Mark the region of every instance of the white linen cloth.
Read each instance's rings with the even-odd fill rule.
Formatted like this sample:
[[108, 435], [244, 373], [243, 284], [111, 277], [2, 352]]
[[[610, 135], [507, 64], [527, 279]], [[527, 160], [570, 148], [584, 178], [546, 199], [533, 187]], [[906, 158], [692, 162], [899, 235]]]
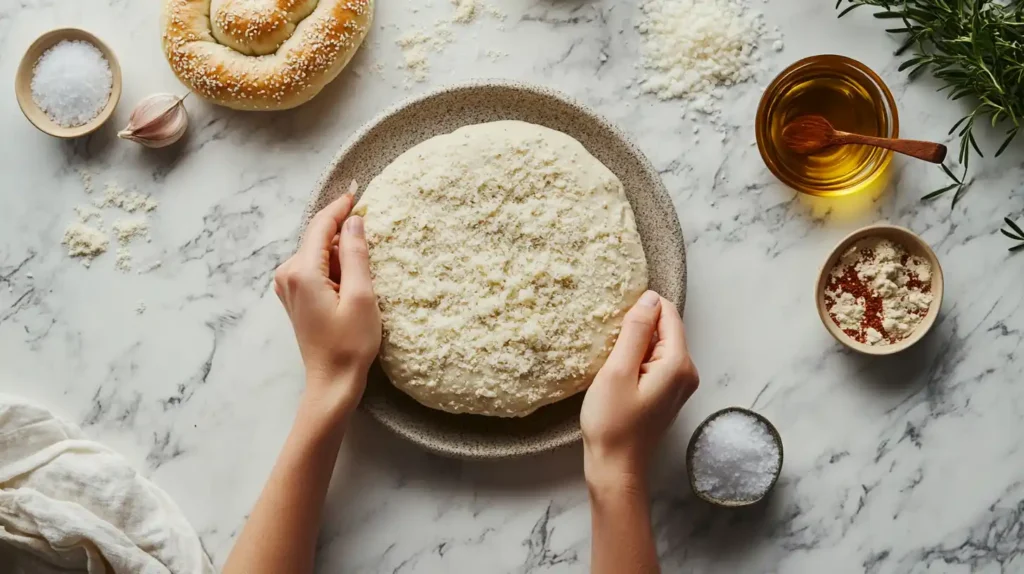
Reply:
[[46, 570], [64, 572], [83, 571], [93, 574], [203, 574], [215, 572], [195, 532], [170, 496], [137, 473], [123, 457], [101, 444], [84, 439], [80, 429], [54, 416], [47, 409], [10, 395], [0, 394], [0, 572], [38, 572], [45, 564]]

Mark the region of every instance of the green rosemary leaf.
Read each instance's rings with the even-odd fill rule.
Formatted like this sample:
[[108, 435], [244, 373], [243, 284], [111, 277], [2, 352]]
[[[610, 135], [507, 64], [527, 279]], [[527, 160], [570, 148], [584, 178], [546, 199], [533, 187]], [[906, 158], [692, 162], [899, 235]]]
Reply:
[[968, 120], [969, 116], [964, 116], [959, 120], [951, 127], [947, 133], [947, 135], [952, 135], [955, 130], [964, 122]]
[[1024, 240], [1024, 231], [1012, 220], [1007, 216], [1004, 220], [1006, 224]]
[[[890, 26], [887, 31], [902, 38], [896, 55], [908, 54], [898, 69], [914, 76], [927, 70], [939, 81], [949, 100], [973, 99], [976, 107], [949, 130], [949, 134], [958, 133], [960, 141], [959, 159], [964, 175], [958, 178], [945, 165], [941, 168], [957, 185], [944, 191], [955, 189], [954, 203], [964, 196], [971, 155], [982, 155], [982, 151], [973, 133], [974, 121], [979, 119], [994, 127], [1011, 124], [995, 155], [1001, 155], [1020, 133], [1024, 117], [1024, 0], [846, 0], [849, 6], [842, 10], [843, 15], [854, 7], [870, 6], [876, 9], [875, 18], [899, 21], [903, 26]], [[841, 9], [844, 2], [838, 1], [836, 9]], [[924, 197], [937, 197], [934, 193]]]
[[[844, 16], [855, 9], [864, 5], [862, 4], [853, 4], [840, 12], [838, 16], [840, 18]], [[840, 0], [841, 4], [842, 0]], [[838, 9], [838, 4], [837, 7]]]
[[1013, 246], [1008, 249], [1011, 252], [1015, 252], [1024, 249], [1024, 242], [1020, 243], [1020, 244]]
[[912, 58], [904, 62], [898, 67], [898, 71], [903, 71], [923, 61], [927, 62], [928, 58], [924, 56]]
[[1008, 135], [997, 150], [995, 154], [994, 153], [995, 157], [1000, 156], [1015, 138], [1018, 130], [1016, 128], [1008, 131]]
[[984, 157], [984, 155], [981, 151], [974, 137], [972, 132], [968, 132], [967, 137], [971, 146], [975, 151], [979, 157]]
[[961, 183], [958, 188], [954, 194], [951, 204], [951, 209], [955, 207], [967, 190], [967, 186]]
[[1005, 236], [1013, 240], [1018, 241], [1024, 241], [1024, 236], [1018, 236], [1012, 233], [1011, 233], [1004, 229], [1000, 229], [1000, 232]]
[[945, 173], [953, 180], [959, 184], [964, 183], [944, 164], [940, 164], [940, 166]]
[[955, 188], [962, 184], [955, 183], [944, 187], [929, 193], [921, 198], [923, 200], [930, 200], [942, 195]]

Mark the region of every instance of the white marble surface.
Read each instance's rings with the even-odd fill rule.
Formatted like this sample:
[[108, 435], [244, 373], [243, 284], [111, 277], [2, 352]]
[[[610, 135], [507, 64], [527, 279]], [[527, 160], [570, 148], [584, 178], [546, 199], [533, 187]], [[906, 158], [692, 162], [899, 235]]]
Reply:
[[[654, 477], [656, 532], [666, 572], [1024, 572], [1024, 440], [1020, 431], [1024, 414], [1024, 254], [1013, 258], [996, 230], [1003, 215], [1023, 213], [1021, 145], [999, 160], [978, 162], [973, 191], [951, 212], [948, 200], [922, 204], [919, 197], [944, 181], [935, 168], [897, 161], [893, 184], [882, 197], [810, 202], [773, 180], [751, 145], [753, 109], [770, 73], [732, 90], [726, 105], [730, 136], [722, 143], [705, 128], [699, 145], [675, 104], [632, 95], [638, 42], [635, 4], [610, 0], [504, 0], [505, 22], [486, 17], [453, 31], [455, 43], [433, 59], [430, 81], [405, 88], [394, 41], [400, 32], [452, 14], [449, 2], [379, 2], [376, 27], [354, 64], [315, 101], [295, 111], [264, 115], [237, 113], [191, 100], [192, 128], [185, 145], [155, 153], [113, 138], [115, 125], [89, 138], [65, 143], [40, 134], [21, 117], [10, 85], [21, 53], [38, 33], [64, 24], [85, 27], [107, 41], [120, 56], [126, 87], [113, 124], [125, 123], [133, 103], [150, 92], [180, 90], [158, 49], [157, 1], [99, 0], [0, 0], [0, 118], [0, 389], [37, 399], [84, 426], [86, 433], [119, 449], [176, 498], [216, 562], [222, 564], [283, 440], [302, 384], [301, 365], [286, 318], [268, 286], [272, 271], [291, 250], [300, 213], [316, 177], [345, 138], [384, 107], [431, 86], [474, 77], [512, 77], [558, 88], [592, 105], [629, 132], [664, 174], [687, 238], [690, 278], [686, 322], [704, 384], [682, 414], [663, 449]], [[320, 544], [320, 572], [585, 572], [589, 558], [589, 518], [578, 448], [528, 461], [473, 465], [429, 456], [360, 419], [343, 448]], [[827, 335], [814, 310], [811, 284], [831, 245], [854, 227], [878, 221], [900, 222], [922, 234], [936, 249], [946, 272], [946, 301], [939, 325], [923, 344], [898, 358], [869, 360], [844, 351]], [[682, 458], [689, 432], [709, 412], [728, 405], [752, 406], [774, 420], [786, 441], [784, 477], [770, 505], [745, 513], [712, 512], [689, 495]], [[895, 90], [906, 135], [941, 139], [963, 108], [942, 99], [928, 80], [910, 84], [896, 70], [895, 43], [866, 12], [837, 22], [831, 1], [773, 0], [756, 6], [786, 35], [785, 51], [765, 54], [769, 72], [813, 53], [834, 52], [856, 57], [879, 71]], [[120, 274], [109, 252], [87, 269], [66, 257], [59, 243], [74, 206], [88, 201], [78, 173], [90, 169], [97, 188], [109, 181], [153, 195], [161, 205], [151, 216], [152, 242], [134, 246], [136, 269], [163, 262], [150, 272]]]

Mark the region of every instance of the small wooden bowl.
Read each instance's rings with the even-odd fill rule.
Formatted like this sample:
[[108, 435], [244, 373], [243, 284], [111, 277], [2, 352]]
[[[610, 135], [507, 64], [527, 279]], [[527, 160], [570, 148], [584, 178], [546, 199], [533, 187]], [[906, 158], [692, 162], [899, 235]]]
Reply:
[[[737, 508], [751, 506], [765, 499], [774, 488], [781, 474], [784, 458], [783, 445], [781, 436], [775, 426], [764, 416], [754, 411], [740, 407], [730, 407], [718, 411], [707, 417], [695, 430], [689, 442], [686, 454], [686, 463], [691, 489], [698, 498], [713, 505], [725, 508]], [[720, 416], [731, 412], [738, 412], [751, 416], [764, 424], [773, 438], [778, 448], [779, 456], [779, 465], [770, 485], [762, 496], [756, 499], [743, 501], [718, 499], [697, 489], [693, 461], [697, 441], [708, 424]]]
[[[15, 85], [16, 97], [23, 114], [40, 131], [59, 138], [75, 138], [92, 133], [105, 123], [111, 116], [118, 103], [121, 93], [121, 71], [117, 60], [111, 49], [95, 36], [83, 30], [75, 28], [62, 28], [45, 33], [31, 44], [22, 59], [16, 74]], [[97, 47], [108, 61], [112, 74], [112, 84], [111, 91], [107, 104], [95, 118], [83, 125], [74, 127], [63, 127], [51, 120], [47, 115], [34, 101], [32, 97], [31, 85], [35, 64], [44, 52], [62, 40], [85, 41]]]
[[[943, 274], [941, 266], [935, 254], [928, 244], [916, 234], [906, 228], [885, 224], [877, 224], [860, 229], [847, 236], [834, 248], [819, 272], [816, 290], [816, 303], [819, 315], [826, 328], [836, 340], [851, 349], [864, 354], [879, 356], [895, 354], [912, 346], [924, 337], [934, 324], [941, 306], [943, 295]], [[825, 299], [825, 289], [829, 273], [842, 255], [852, 245], [858, 241], [868, 237], [876, 237], [888, 239], [902, 246], [912, 255], [916, 255], [925, 259], [930, 263], [932, 271], [931, 293], [933, 294], [933, 301], [926, 316], [911, 335], [896, 343], [888, 345], [870, 345], [856, 341], [840, 329], [828, 314]]]

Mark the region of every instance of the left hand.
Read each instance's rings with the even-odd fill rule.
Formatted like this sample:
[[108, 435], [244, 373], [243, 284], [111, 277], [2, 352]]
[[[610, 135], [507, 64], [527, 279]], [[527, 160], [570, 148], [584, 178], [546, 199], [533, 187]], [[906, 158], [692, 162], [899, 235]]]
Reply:
[[379, 350], [382, 337], [381, 317], [372, 285], [363, 222], [359, 216], [349, 216], [354, 203], [352, 194], [344, 194], [317, 214], [310, 222], [298, 251], [277, 269], [275, 276], [275, 290], [291, 319], [307, 373], [307, 390], [316, 392], [319, 398], [329, 398], [347, 413], [356, 407], [365, 389], [367, 373]]

